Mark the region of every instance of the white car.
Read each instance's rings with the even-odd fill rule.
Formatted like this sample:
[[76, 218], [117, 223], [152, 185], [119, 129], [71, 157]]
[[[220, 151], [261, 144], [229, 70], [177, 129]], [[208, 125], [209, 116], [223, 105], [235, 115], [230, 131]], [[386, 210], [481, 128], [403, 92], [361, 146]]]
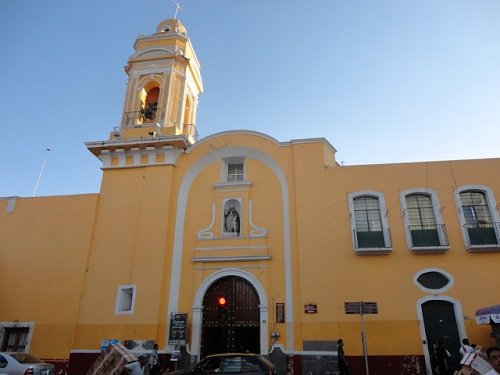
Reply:
[[26, 353], [10, 353], [0, 352], [0, 375], [54, 375], [54, 365], [46, 363]]

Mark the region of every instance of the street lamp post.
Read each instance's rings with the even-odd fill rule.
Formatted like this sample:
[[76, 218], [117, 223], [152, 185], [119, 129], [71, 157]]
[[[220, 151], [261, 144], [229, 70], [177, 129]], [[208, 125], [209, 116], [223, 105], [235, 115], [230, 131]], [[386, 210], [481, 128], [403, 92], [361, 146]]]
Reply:
[[[32, 197], [34, 197], [37, 191], [39, 184], [40, 181], [47, 161], [47, 156], [45, 156], [39, 173], [37, 181], [35, 187], [33, 191]], [[46, 148], [46, 152], [50, 152], [51, 150], [50, 148]]]

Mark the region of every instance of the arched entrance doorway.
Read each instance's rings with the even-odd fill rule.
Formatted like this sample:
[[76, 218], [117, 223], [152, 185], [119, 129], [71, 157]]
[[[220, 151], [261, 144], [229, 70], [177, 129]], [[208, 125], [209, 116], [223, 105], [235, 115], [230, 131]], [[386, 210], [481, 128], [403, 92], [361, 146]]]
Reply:
[[237, 276], [227, 276], [217, 280], [208, 288], [203, 299], [203, 310], [201, 340], [201, 358], [211, 354], [227, 352], [245, 352], [260, 353], [260, 311], [258, 294], [249, 281]]
[[[430, 363], [427, 365], [432, 365], [437, 358], [433, 358], [433, 345], [439, 340], [443, 342], [450, 353], [455, 354], [459, 352], [460, 344], [460, 334], [455, 311], [455, 304], [449, 301], [435, 299], [437, 300], [429, 300], [421, 304], [422, 315], [424, 323], [427, 348], [429, 355]], [[457, 366], [457, 363], [452, 363], [453, 368]]]

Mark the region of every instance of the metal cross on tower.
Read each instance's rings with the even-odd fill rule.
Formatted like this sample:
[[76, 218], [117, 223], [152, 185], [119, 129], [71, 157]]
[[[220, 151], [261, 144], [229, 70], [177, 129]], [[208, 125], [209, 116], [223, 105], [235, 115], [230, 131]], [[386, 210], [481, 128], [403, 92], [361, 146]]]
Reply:
[[179, 10], [182, 11], [182, 8], [180, 6], [180, 2], [176, 1], [177, 0], [172, 0], [173, 2], [176, 6], [175, 14], [174, 15], [174, 19], [177, 19], [178, 12]]

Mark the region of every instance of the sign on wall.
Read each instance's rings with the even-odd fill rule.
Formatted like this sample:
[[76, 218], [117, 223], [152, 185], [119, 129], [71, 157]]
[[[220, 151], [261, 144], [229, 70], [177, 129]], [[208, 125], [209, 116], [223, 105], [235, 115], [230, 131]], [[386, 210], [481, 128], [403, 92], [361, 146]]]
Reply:
[[285, 321], [285, 304], [283, 303], [276, 303], [276, 323], [284, 323]]
[[344, 303], [345, 311], [346, 314], [378, 314], [378, 307], [376, 302], [363, 302], [359, 301], [361, 302], [346, 302]]
[[186, 345], [186, 337], [187, 323], [188, 313], [171, 313], [170, 320], [169, 333], [169, 337], [168, 344], [173, 345]]
[[304, 305], [304, 312], [307, 314], [316, 314], [318, 311], [317, 304], [311, 304], [313, 303]]

